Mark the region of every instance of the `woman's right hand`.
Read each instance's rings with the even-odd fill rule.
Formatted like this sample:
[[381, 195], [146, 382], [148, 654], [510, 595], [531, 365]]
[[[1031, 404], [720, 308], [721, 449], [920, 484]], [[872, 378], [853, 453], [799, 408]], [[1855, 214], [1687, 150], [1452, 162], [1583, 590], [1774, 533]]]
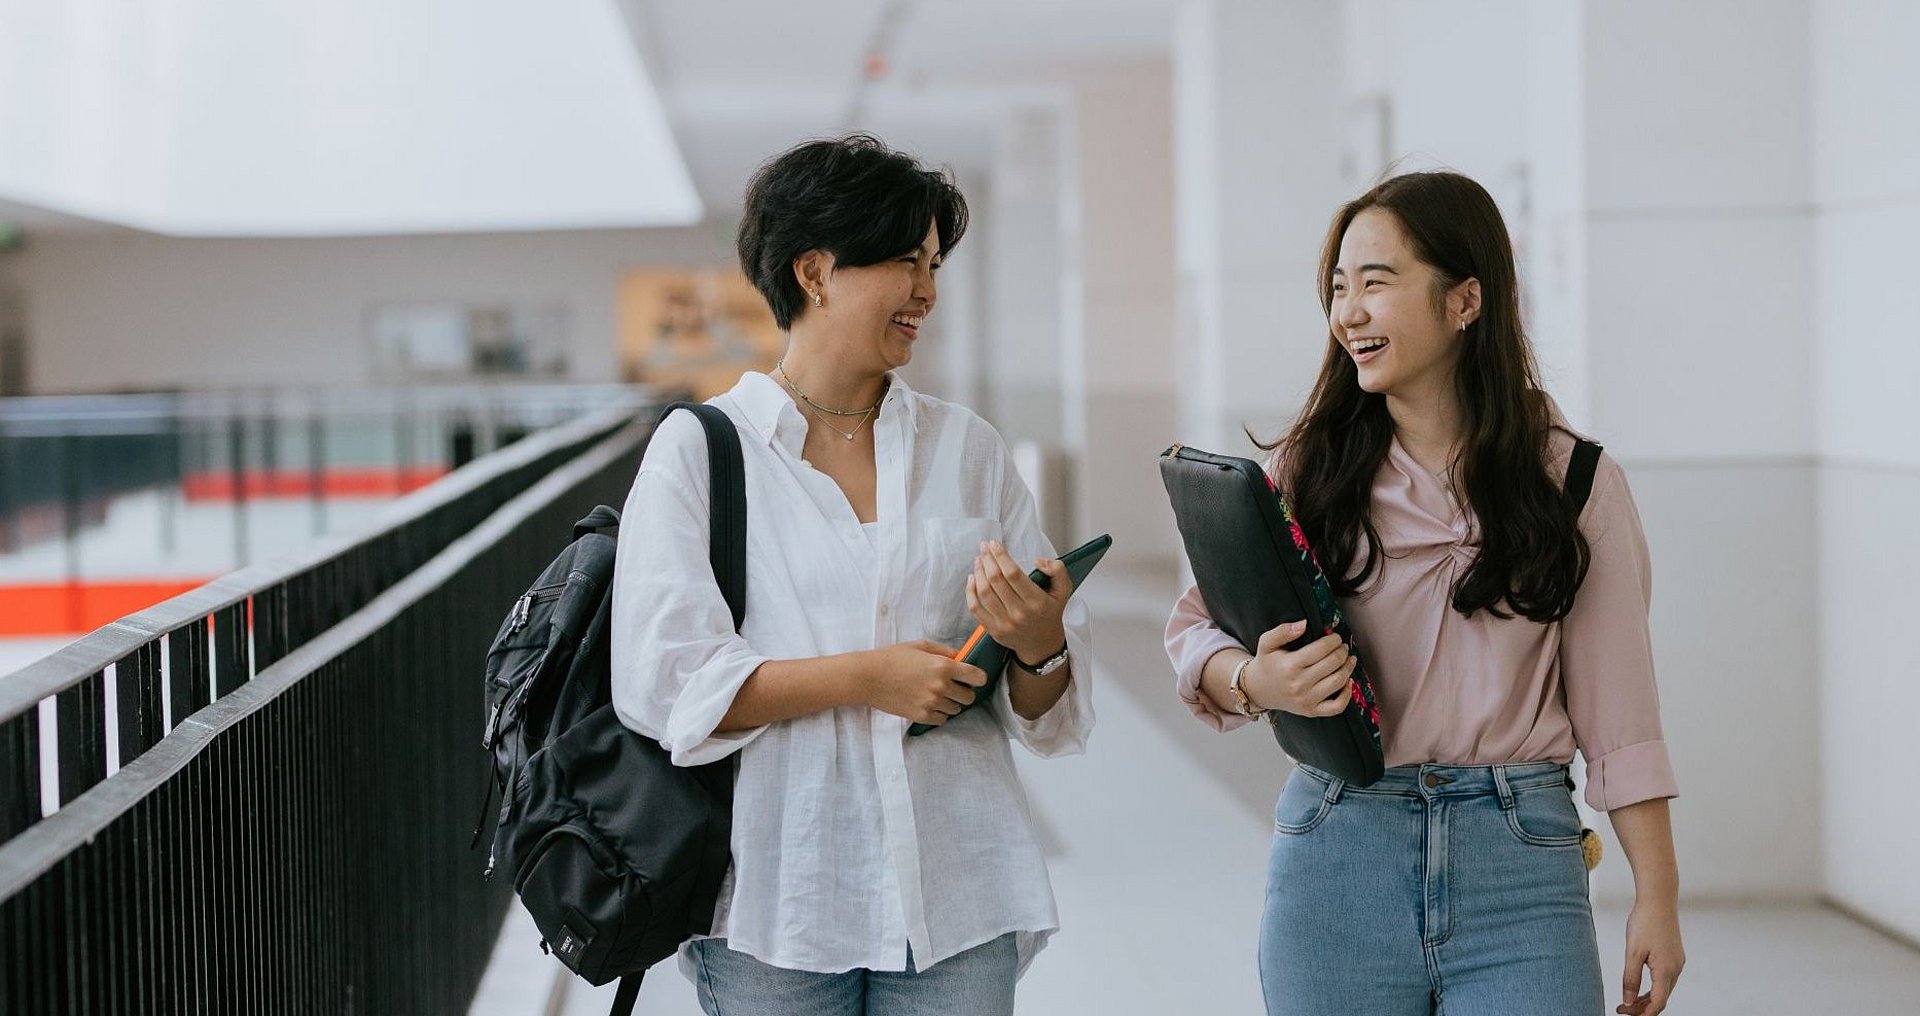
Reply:
[[1349, 684], [1357, 661], [1338, 634], [1329, 634], [1291, 652], [1284, 647], [1305, 633], [1305, 620], [1280, 625], [1260, 636], [1255, 656], [1242, 679], [1241, 688], [1258, 708], [1326, 718], [1343, 712], [1349, 699]]
[[977, 667], [954, 660], [950, 648], [928, 640], [916, 640], [868, 650], [863, 699], [867, 705], [914, 722], [940, 726], [975, 700], [976, 690], [987, 682], [987, 675]]

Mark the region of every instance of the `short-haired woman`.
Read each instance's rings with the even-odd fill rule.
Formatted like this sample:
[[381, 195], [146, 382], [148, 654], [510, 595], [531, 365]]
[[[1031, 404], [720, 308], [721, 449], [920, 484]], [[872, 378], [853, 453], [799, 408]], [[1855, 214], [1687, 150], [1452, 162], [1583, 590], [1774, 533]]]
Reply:
[[[684, 946], [681, 959], [708, 1014], [1011, 1014], [1015, 979], [1058, 924], [1045, 864], [1013, 763], [1010, 740], [1043, 757], [1081, 751], [1091, 725], [1087, 623], [1001, 437], [972, 411], [909, 389], [896, 371], [909, 362], [936, 297], [934, 273], [966, 229], [967, 205], [951, 181], [867, 136], [803, 144], [765, 164], [749, 185], [738, 243], [741, 265], [790, 339], [772, 374], [750, 372], [713, 403], [735, 420], [743, 442], [748, 506], [748, 603], [738, 634], [709, 569], [705, 438], [691, 414], [672, 414], [653, 437], [626, 505], [614, 584], [613, 697], [624, 723], [661, 741], [681, 765], [739, 756], [730, 871], [711, 936]], [[978, 622], [1016, 658], [978, 708], [967, 709], [989, 676], [950, 657]], [[1026, 576], [1036, 565], [1051, 579], [1045, 590]], [[913, 723], [939, 725], [921, 737], [907, 734]]]

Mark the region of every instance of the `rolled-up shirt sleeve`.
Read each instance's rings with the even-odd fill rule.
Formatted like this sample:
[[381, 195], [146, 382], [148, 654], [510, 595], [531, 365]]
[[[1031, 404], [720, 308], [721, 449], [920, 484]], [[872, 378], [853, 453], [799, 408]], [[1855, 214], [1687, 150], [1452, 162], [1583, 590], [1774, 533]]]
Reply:
[[1602, 456], [1582, 526], [1591, 548], [1590, 567], [1571, 611], [1562, 622], [1559, 661], [1569, 717], [1577, 744], [1587, 764], [1586, 802], [1598, 811], [1608, 811], [1643, 801], [1677, 796], [1677, 785], [1662, 732], [1650, 634], [1651, 563], [1641, 522], [1622, 470], [1610, 457]]
[[[992, 698], [993, 710], [1012, 739], [1039, 757], [1048, 758], [1083, 753], [1094, 722], [1091, 689], [1093, 662], [1089, 612], [1082, 597], [1075, 595], [1067, 602], [1063, 618], [1072, 674], [1064, 694], [1049, 710], [1031, 721], [1015, 712], [1010, 697], [1011, 674], [1004, 675], [997, 683]], [[1018, 564], [1027, 565], [1044, 558], [1057, 557], [1057, 552], [1039, 525], [1034, 498], [1003, 449], [1001, 469], [1001, 524], [1005, 547]]]
[[1201, 688], [1201, 676], [1208, 661], [1220, 651], [1230, 648], [1244, 649], [1237, 640], [1215, 624], [1196, 586], [1191, 586], [1177, 601], [1165, 631], [1165, 647], [1174, 670], [1176, 694], [1192, 713], [1204, 723], [1218, 731], [1232, 730], [1249, 722], [1249, 718], [1236, 712], [1221, 709]]
[[715, 581], [709, 558], [708, 471], [704, 431], [691, 413], [675, 413], [664, 419], [654, 435], [624, 507], [614, 573], [610, 636], [611, 696], [616, 715], [626, 727], [661, 741], [676, 765], [695, 765], [722, 759], [757, 737], [765, 728], [715, 733], [747, 677], [768, 660], [735, 631], [731, 613]]

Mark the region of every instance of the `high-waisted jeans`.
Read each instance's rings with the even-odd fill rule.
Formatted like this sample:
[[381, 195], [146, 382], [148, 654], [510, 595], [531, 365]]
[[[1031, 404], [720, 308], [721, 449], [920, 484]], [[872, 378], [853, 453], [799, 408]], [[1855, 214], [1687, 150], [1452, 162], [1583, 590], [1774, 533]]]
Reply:
[[1508, 766], [1401, 766], [1368, 788], [1355, 787], [1308, 766], [1295, 769], [1277, 802], [1266, 902], [1259, 950], [1268, 1016], [1594, 1016], [1604, 1011], [1604, 993], [1576, 812], [1565, 765], [1538, 763]]

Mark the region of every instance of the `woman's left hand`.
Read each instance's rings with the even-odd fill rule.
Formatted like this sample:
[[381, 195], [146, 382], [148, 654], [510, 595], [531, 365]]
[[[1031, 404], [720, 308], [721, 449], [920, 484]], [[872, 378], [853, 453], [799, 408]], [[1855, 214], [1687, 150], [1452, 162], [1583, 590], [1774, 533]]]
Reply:
[[1063, 563], [1057, 559], [1044, 559], [1035, 564], [1050, 580], [1045, 590], [1032, 581], [999, 541], [985, 542], [965, 586], [968, 609], [991, 637], [1023, 660], [1038, 661], [1055, 653], [1066, 641], [1063, 612], [1074, 588]]
[[[1685, 958], [1676, 906], [1644, 905], [1637, 901], [1628, 919], [1626, 934], [1626, 960], [1622, 983], [1623, 1003], [1614, 1010], [1623, 1016], [1657, 1016], [1665, 1010], [1673, 988], [1685, 964]], [[1652, 974], [1649, 993], [1640, 994], [1644, 970]]]

